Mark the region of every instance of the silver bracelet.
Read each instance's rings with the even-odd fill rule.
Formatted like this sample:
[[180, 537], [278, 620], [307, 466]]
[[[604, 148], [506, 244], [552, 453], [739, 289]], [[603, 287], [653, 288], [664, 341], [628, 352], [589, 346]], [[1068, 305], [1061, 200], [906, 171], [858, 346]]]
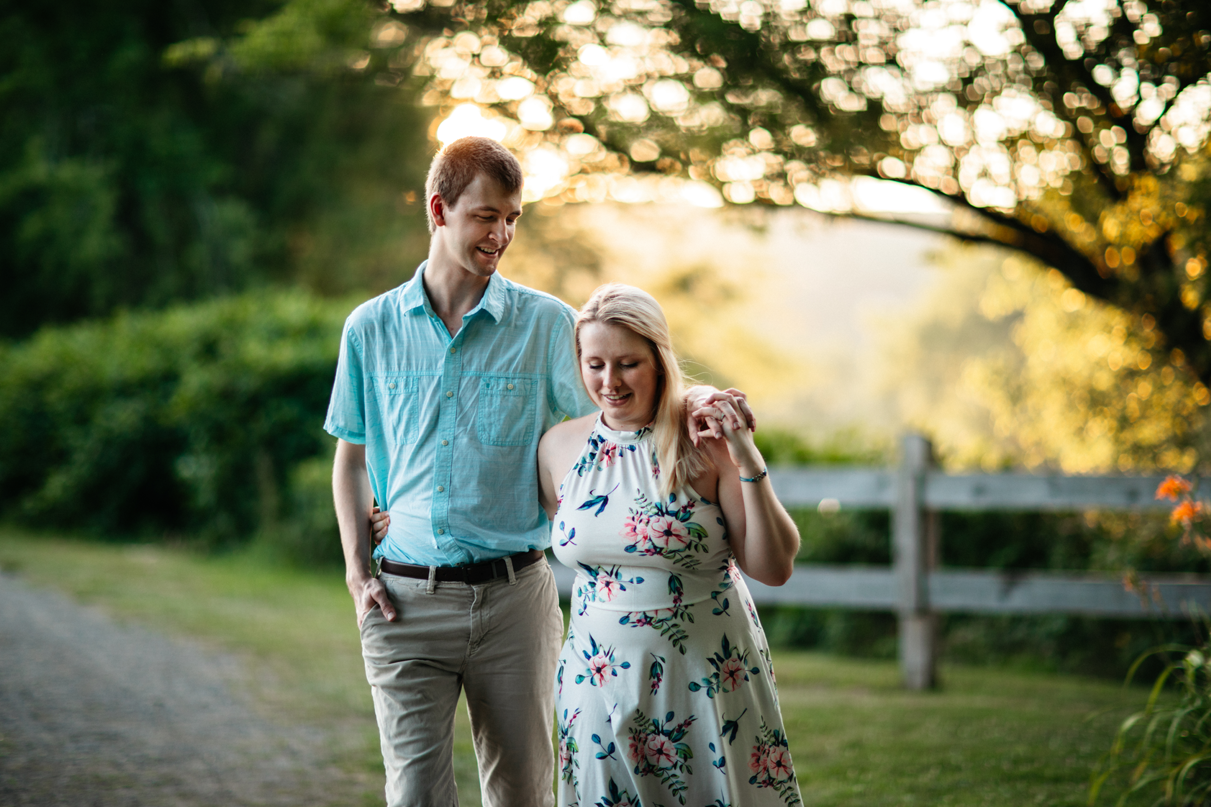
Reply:
[[751, 478], [746, 478], [741, 475], [739, 478], [741, 482], [752, 483], [758, 482], [765, 478], [768, 474], [768, 466], [764, 470], [757, 475]]

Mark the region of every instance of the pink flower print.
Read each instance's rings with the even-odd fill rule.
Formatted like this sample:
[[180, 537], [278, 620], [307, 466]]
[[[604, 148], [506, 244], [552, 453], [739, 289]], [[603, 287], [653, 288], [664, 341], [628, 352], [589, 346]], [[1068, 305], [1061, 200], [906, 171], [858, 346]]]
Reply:
[[591, 684], [595, 686], [603, 686], [606, 675], [610, 672], [612, 666], [608, 655], [601, 653], [591, 658], [588, 663], [588, 670]]
[[611, 442], [604, 442], [601, 446], [598, 457], [601, 468], [606, 468], [613, 464], [618, 458], [619, 446]]
[[645, 757], [645, 751], [648, 738], [646, 734], [638, 733], [632, 733], [630, 737], [628, 755], [632, 761], [638, 763]]
[[720, 690], [726, 693], [731, 692], [739, 688], [743, 681], [747, 680], [747, 672], [740, 659], [730, 658], [725, 661], [720, 669]]
[[565, 769], [572, 756], [567, 744], [567, 738], [565, 737], [560, 739], [559, 756], [561, 769]]
[[767, 768], [769, 776], [776, 781], [781, 782], [788, 780], [792, 774], [791, 763], [787, 749], [780, 747], [771, 749], [768, 759]]
[[650, 520], [647, 531], [648, 537], [657, 548], [673, 552], [684, 550], [689, 545], [689, 535], [684, 525], [678, 519], [667, 516], [658, 516]]
[[606, 602], [610, 601], [619, 593], [620, 587], [620, 581], [614, 576], [602, 573], [598, 577], [596, 583], [597, 587], [596, 592], [599, 600]]
[[627, 518], [620, 533], [628, 545], [634, 545], [641, 551], [645, 549], [650, 542], [647, 528], [648, 522], [647, 517], [641, 514], [636, 514]]
[[667, 768], [672, 767], [676, 758], [675, 747], [669, 738], [659, 734], [653, 734], [648, 737], [645, 749], [645, 755], [648, 763], [655, 768]]
[[752, 751], [749, 766], [751, 771], [759, 778], [765, 776], [769, 762], [767, 754], [767, 749], [761, 744], [757, 744]]

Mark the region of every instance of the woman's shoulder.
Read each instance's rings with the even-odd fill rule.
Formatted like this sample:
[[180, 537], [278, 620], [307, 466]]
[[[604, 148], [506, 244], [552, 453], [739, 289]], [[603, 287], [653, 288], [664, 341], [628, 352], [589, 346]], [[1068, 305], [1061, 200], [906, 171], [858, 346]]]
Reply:
[[597, 421], [598, 412], [592, 414], [564, 421], [550, 428], [543, 436], [540, 441], [539, 448], [540, 454], [550, 452], [562, 453], [571, 449], [578, 450], [581, 445], [586, 442]]
[[551, 427], [543, 436], [543, 441], [548, 439], [559, 441], [566, 439], [570, 436], [584, 435], [585, 439], [594, 427], [598, 418], [599, 412], [595, 411], [593, 413], [577, 418], [565, 420]]

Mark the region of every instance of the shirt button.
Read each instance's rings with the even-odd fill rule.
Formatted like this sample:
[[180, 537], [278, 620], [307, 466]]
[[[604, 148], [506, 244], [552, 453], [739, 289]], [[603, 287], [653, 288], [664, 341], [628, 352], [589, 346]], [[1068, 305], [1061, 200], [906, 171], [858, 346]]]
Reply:
[[510, 390], [514, 389], [514, 385], [511, 383], [507, 385], [507, 389]]
[[444, 492], [444, 486], [438, 485], [437, 490], [440, 494], [440, 492]]
[[447, 398], [451, 398], [452, 397], [454, 393], [451, 391], [447, 391], [446, 396]]
[[397, 385], [393, 382], [388, 384], [388, 388], [391, 389], [395, 389]]
[[448, 446], [448, 440], [444, 439], [441, 441], [441, 445], [444, 446]]
[[443, 535], [444, 533], [444, 529], [440, 528], [437, 530], [437, 534], [439, 535]]
[[456, 353], [457, 349], [456, 347], [451, 347], [450, 349], [450, 353], [452, 354]]

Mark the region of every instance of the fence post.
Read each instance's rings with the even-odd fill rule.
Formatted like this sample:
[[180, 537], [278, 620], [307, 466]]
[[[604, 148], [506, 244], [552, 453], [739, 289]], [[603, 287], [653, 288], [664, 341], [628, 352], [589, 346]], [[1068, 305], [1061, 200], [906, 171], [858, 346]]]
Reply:
[[926, 511], [924, 504], [924, 490], [926, 473], [932, 462], [932, 447], [928, 440], [921, 435], [909, 434], [902, 439], [902, 462], [898, 472], [896, 508], [893, 517], [893, 560], [895, 575], [899, 588], [899, 658], [906, 688], [913, 690], [930, 689], [936, 687], [936, 616], [930, 609], [928, 594], [928, 573], [937, 563], [936, 516]]

